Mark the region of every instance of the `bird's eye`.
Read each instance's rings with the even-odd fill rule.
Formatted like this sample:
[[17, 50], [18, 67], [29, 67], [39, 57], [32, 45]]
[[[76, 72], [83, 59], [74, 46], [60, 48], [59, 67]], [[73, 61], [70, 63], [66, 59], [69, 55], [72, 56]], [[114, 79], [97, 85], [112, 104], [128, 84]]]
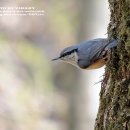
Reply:
[[71, 53], [76, 52], [78, 50], [76, 49], [72, 50], [67, 52], [61, 53], [61, 57], [63, 57], [71, 55]]
[[65, 57], [66, 55], [67, 54], [62, 54], [61, 57]]
[[61, 56], [64, 57], [66, 55], [64, 54]]

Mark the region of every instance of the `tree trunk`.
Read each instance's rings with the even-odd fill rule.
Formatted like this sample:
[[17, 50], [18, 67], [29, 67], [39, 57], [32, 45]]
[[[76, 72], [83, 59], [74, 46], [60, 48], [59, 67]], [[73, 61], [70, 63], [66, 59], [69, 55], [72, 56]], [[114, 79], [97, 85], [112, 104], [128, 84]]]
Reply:
[[113, 37], [118, 39], [119, 43], [117, 48], [112, 50], [111, 57], [111, 59], [108, 63], [105, 71], [105, 75], [104, 79], [102, 83], [102, 86], [100, 94], [100, 105], [95, 125], [95, 130], [130, 130], [130, 1], [128, 0], [109, 0], [111, 15], [110, 23], [108, 29], [108, 31], [109, 37]]

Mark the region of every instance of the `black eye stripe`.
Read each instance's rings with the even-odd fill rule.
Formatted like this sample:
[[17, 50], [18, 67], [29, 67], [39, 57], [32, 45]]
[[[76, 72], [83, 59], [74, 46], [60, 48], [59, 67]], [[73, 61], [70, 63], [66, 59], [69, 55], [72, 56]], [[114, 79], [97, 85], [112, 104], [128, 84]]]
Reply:
[[60, 56], [63, 57], [64, 57], [71, 54], [71, 53], [76, 52], [79, 50], [75, 49], [68, 52], [65, 52], [65, 53]]

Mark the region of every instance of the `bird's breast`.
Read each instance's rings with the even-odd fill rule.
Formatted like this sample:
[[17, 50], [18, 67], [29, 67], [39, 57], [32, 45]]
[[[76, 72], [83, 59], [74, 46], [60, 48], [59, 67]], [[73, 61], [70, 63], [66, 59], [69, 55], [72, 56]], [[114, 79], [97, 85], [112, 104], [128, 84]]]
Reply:
[[85, 69], [89, 69], [87, 70], [91, 69], [97, 69], [105, 65], [106, 61], [104, 59], [100, 59], [98, 60], [97, 60], [92, 64]]

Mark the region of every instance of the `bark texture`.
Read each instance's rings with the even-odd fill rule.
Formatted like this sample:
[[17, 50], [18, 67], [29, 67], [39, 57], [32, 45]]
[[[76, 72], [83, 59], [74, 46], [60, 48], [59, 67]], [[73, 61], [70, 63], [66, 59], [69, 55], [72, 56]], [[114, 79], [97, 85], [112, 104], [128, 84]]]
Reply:
[[109, 37], [113, 37], [118, 39], [119, 43], [117, 48], [112, 50], [111, 56], [111, 60], [108, 63], [105, 72], [104, 79], [102, 83], [102, 86], [100, 94], [100, 105], [95, 125], [95, 130], [130, 130], [130, 0], [109, 0], [111, 15], [110, 23], [108, 29], [108, 33]]

